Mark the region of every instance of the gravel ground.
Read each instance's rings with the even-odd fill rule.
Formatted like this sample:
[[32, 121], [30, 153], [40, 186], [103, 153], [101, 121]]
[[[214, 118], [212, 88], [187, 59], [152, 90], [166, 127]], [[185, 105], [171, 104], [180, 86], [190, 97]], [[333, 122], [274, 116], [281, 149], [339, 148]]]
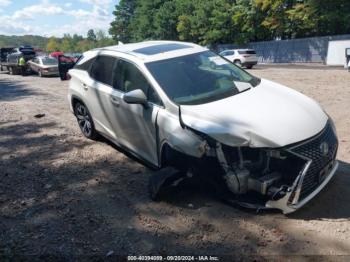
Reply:
[[[249, 71], [253, 74], [285, 84], [317, 100], [335, 120], [340, 142], [338, 157], [341, 164], [336, 176], [321, 194], [301, 210], [288, 216], [275, 212], [255, 213], [225, 205], [200, 190], [186, 190], [174, 193], [173, 197], [161, 202], [151, 202], [147, 192], [147, 181], [152, 171], [127, 156], [105, 141], [89, 141], [82, 136], [73, 116], [69, 111], [67, 99], [67, 83], [56, 78], [20, 77], [0, 73], [0, 253], [6, 257], [21, 256], [32, 258], [39, 258], [46, 255], [55, 255], [67, 258], [82, 256], [93, 256], [104, 257], [116, 254], [130, 255], [163, 254], [181, 255], [185, 254], [226, 255], [248, 254], [269, 256], [278, 255], [350, 255], [350, 84], [350, 73], [340, 69], [316, 67], [280, 66], [269, 67], [262, 66]], [[41, 118], [34, 118], [38, 114], [46, 114]]]

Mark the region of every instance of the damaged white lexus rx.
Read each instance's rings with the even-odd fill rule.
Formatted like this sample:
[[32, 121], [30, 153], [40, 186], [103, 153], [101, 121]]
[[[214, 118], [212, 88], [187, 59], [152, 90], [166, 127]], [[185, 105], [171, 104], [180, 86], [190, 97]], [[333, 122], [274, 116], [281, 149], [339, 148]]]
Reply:
[[332, 120], [315, 101], [291, 89], [276, 83], [255, 77], [218, 55], [203, 47], [190, 43], [162, 41], [147, 42], [102, 48], [86, 52], [69, 72], [71, 78], [69, 86], [69, 103], [83, 134], [92, 139], [100, 134], [149, 165], [158, 169], [157, 178], [160, 182], [152, 186], [155, 191], [168, 180], [174, 185], [179, 181], [194, 177], [212, 183], [212, 189], [220, 192], [229, 201], [246, 207], [280, 209], [285, 215], [300, 208], [321, 191], [334, 175], [338, 166], [336, 159], [338, 143], [335, 127]]

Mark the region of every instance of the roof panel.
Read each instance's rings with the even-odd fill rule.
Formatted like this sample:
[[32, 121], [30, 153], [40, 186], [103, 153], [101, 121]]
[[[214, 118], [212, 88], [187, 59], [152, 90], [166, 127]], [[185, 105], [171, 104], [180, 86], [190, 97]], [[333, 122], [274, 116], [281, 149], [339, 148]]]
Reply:
[[133, 52], [145, 55], [155, 55], [161, 53], [173, 51], [183, 49], [189, 48], [193, 48], [192, 46], [183, 44], [174, 43], [170, 43], [168, 44], [162, 44], [145, 47], [133, 50]]

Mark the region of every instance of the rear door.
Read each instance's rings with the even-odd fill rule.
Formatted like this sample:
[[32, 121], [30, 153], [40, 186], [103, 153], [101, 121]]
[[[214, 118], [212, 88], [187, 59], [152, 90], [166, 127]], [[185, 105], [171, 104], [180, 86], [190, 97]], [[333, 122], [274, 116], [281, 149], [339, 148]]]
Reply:
[[111, 95], [113, 91], [112, 85], [113, 79], [113, 73], [115, 66], [117, 62], [117, 58], [107, 55], [99, 55], [93, 62], [89, 71], [90, 76], [88, 81], [84, 82], [83, 85], [86, 90], [86, 94], [88, 94], [88, 100], [90, 104], [89, 109], [92, 113], [93, 118], [96, 128], [111, 139], [118, 142], [118, 131], [119, 127], [115, 117], [111, 114], [111, 110], [114, 110], [113, 102], [111, 98]]

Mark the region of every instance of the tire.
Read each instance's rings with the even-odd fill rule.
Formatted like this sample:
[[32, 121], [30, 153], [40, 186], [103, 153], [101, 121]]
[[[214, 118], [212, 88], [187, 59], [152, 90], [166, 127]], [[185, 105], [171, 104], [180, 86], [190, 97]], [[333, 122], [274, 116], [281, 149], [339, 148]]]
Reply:
[[235, 59], [234, 64], [240, 67], [242, 67], [242, 64], [240, 60], [236, 60]]
[[96, 129], [95, 129], [93, 121], [88, 109], [87, 108], [82, 102], [76, 102], [74, 106], [74, 113], [77, 119], [77, 121], [81, 131], [86, 138], [94, 140], [96, 139], [98, 135]]
[[253, 65], [249, 65], [248, 64], [247, 69], [252, 69], [253, 67]]

